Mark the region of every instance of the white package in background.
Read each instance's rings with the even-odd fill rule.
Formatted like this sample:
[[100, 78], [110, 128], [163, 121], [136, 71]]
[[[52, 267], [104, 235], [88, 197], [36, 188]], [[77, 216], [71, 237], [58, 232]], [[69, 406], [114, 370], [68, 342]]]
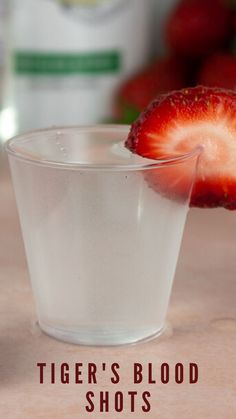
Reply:
[[0, 110], [2, 110], [3, 103], [4, 99], [4, 95], [5, 85], [7, 75], [6, 73], [8, 69], [8, 65], [9, 39], [9, 20], [10, 4], [9, 0], [0, 0]]
[[57, 125], [82, 124], [88, 124], [103, 122], [112, 117], [114, 94], [121, 82], [129, 76], [138, 71], [145, 65], [149, 57], [150, 37], [150, 13], [151, 9], [150, 0], [14, 0], [12, 19], [13, 30], [12, 37], [12, 44], [13, 54], [12, 65], [14, 100], [18, 118], [18, 125], [19, 131]]
[[153, 53], [163, 54], [167, 51], [167, 46], [165, 37], [165, 33], [166, 23], [171, 13], [176, 6], [179, 0], [152, 0], [152, 49]]

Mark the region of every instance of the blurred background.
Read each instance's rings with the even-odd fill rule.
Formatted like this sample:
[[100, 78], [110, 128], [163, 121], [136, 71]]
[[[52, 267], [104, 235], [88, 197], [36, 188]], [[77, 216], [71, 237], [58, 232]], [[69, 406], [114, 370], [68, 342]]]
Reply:
[[56, 125], [92, 124], [101, 122], [132, 123], [153, 98], [162, 93], [198, 84], [236, 89], [236, 0], [0, 0], [0, 137], [2, 142], [19, 132]]

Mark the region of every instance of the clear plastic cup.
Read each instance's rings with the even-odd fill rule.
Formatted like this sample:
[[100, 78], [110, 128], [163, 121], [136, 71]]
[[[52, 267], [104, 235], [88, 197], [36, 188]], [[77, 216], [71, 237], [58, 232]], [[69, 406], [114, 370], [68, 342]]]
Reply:
[[31, 132], [8, 141], [7, 148], [25, 245], [28, 264], [35, 300], [39, 324], [42, 330], [53, 337], [73, 343], [93, 345], [117, 345], [135, 342], [156, 336], [163, 331], [173, 279], [199, 154], [199, 150], [172, 160], [158, 161], [147, 160], [131, 153], [123, 146], [129, 129], [125, 126], [107, 126], [59, 128]]

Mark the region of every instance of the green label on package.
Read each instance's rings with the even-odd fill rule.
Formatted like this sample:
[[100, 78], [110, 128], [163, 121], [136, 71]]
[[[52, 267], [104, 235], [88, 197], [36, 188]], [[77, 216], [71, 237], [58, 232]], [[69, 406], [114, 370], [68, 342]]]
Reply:
[[56, 76], [77, 74], [92, 75], [96, 74], [99, 75], [119, 72], [121, 65], [121, 54], [117, 51], [111, 51], [87, 53], [39, 53], [33, 52], [17, 51], [14, 55], [14, 68], [16, 74], [25, 75], [52, 75]]

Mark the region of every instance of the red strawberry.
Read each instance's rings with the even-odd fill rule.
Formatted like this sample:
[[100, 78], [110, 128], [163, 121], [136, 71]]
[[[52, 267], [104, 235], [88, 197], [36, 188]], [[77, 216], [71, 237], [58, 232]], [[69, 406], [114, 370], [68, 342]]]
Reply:
[[[175, 158], [191, 151], [198, 145], [202, 145], [204, 149], [200, 159], [198, 172], [191, 199], [191, 206], [206, 207], [215, 207], [220, 206], [230, 209], [236, 209], [236, 93], [228, 90], [208, 88], [200, 86], [170, 93], [157, 98], [132, 126], [126, 145], [130, 150], [146, 158], [157, 159]], [[166, 173], [158, 179], [158, 168], [155, 174], [150, 171], [151, 175], [148, 181], [155, 187], [173, 193], [177, 179], [176, 194], [181, 195], [182, 190], [189, 177], [188, 169], [179, 164], [175, 166], [170, 165], [171, 171], [166, 167]]]
[[188, 70], [185, 66], [185, 63], [173, 57], [166, 57], [157, 60], [140, 73], [131, 78], [122, 85], [117, 95], [116, 110], [116, 116], [124, 123], [130, 123], [134, 121], [142, 110], [159, 94], [168, 92], [175, 89], [180, 89], [186, 85], [186, 77]]
[[234, 54], [235, 57], [236, 53], [236, 2], [235, 5], [235, 10], [233, 14], [232, 15], [232, 28], [231, 45], [231, 50]]
[[188, 56], [203, 56], [222, 45], [228, 37], [230, 30], [230, 13], [223, 0], [181, 0], [167, 22], [166, 34], [168, 45], [176, 52]]
[[214, 55], [208, 58], [203, 65], [200, 73], [199, 80], [200, 84], [208, 86], [217, 87], [221, 87], [236, 90], [236, 56], [228, 54], [217, 54], [219, 55]]

